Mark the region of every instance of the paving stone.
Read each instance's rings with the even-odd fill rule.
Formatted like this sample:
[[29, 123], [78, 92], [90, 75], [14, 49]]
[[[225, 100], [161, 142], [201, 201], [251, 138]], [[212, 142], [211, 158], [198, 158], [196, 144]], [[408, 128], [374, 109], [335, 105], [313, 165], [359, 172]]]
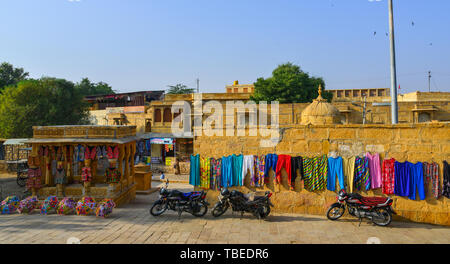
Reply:
[[[64, 216], [54, 215], [40, 215], [37, 211], [30, 215], [13, 214], [9, 215], [0, 215], [0, 244], [19, 243], [44, 244], [59, 243], [66, 243], [68, 238], [73, 237], [80, 239], [82, 244], [99, 243], [111, 243], [116, 244], [141, 243], [150, 244], [154, 243], [213, 244], [240, 244], [245, 243], [256, 244], [263, 243], [286, 244], [299, 244], [340, 243], [344, 244], [367, 243], [367, 239], [371, 237], [378, 237], [383, 244], [400, 243], [439, 243], [450, 244], [450, 228], [425, 224], [401, 222], [394, 222], [388, 227], [378, 227], [367, 221], [363, 221], [360, 227], [358, 220], [349, 218], [337, 221], [328, 221], [325, 216], [316, 216], [292, 214], [271, 214], [266, 221], [257, 220], [253, 216], [246, 214], [241, 219], [240, 215], [229, 212], [218, 218], [213, 217], [208, 213], [204, 218], [198, 218], [184, 212], [179, 220], [176, 212], [169, 211], [158, 217], [154, 217], [149, 214], [148, 209], [157, 197], [157, 193], [146, 196], [137, 196], [136, 201], [120, 208], [116, 208], [111, 216], [105, 219], [89, 216], [83, 217], [74, 215]], [[189, 192], [190, 187], [183, 184], [171, 184], [170, 187]]]

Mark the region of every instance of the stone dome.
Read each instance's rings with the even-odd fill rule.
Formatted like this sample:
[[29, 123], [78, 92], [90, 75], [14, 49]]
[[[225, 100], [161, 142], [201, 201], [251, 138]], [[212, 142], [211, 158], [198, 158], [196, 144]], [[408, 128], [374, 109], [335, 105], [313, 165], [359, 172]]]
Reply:
[[302, 111], [301, 118], [301, 123], [305, 125], [311, 124], [314, 125], [341, 124], [341, 115], [339, 111], [336, 107], [329, 103], [321, 96], [322, 92], [321, 84], [319, 85], [319, 94], [318, 98], [314, 100], [311, 104]]

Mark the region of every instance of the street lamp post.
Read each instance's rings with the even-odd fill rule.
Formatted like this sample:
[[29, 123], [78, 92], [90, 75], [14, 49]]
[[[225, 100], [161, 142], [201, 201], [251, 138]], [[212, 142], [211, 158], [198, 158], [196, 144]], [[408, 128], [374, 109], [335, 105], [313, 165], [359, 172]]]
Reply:
[[389, 15], [390, 37], [390, 57], [391, 79], [391, 114], [392, 124], [397, 124], [398, 122], [398, 115], [397, 92], [397, 87], [396, 70], [395, 47], [394, 29], [393, 8], [393, 0], [388, 0], [389, 10]]

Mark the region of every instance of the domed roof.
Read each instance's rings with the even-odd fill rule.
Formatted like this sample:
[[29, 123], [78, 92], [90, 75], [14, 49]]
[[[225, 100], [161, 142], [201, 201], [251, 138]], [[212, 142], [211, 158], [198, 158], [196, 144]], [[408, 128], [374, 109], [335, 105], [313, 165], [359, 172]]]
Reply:
[[337, 124], [341, 123], [341, 119], [339, 110], [336, 107], [329, 103], [321, 96], [322, 92], [322, 88], [319, 84], [319, 94], [318, 98], [314, 100], [311, 104], [302, 111], [301, 118], [301, 123], [306, 125], [309, 124], [318, 125], [333, 124]]

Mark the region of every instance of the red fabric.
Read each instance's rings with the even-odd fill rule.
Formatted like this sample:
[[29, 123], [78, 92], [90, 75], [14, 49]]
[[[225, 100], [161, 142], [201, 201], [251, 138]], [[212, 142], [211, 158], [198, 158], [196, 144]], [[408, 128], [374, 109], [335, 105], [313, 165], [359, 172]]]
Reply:
[[85, 150], [85, 160], [89, 160], [90, 158], [90, 152], [89, 147], [86, 147]]
[[113, 152], [114, 156], [114, 159], [118, 159], [119, 155], [119, 150], [117, 145], [114, 149], [114, 154]]
[[109, 146], [107, 150], [107, 153], [108, 159], [118, 159], [119, 155], [119, 150], [118, 146], [115, 146], [113, 150], [110, 146]]
[[109, 146], [108, 145], [107, 151], [107, 155], [108, 159], [113, 159], [113, 151], [111, 147]]
[[291, 183], [291, 156], [287, 155], [278, 155], [278, 159], [276, 169], [276, 182], [279, 184], [281, 181], [281, 169], [284, 167], [288, 175], [288, 182]]
[[97, 149], [93, 148], [92, 149], [87, 146], [86, 145], [85, 152], [85, 160], [94, 160], [96, 155], [96, 150]]
[[391, 158], [393, 159], [385, 160], [384, 160], [382, 164], [382, 190], [383, 194], [394, 194], [395, 180], [395, 159]]
[[91, 182], [92, 180], [91, 168], [89, 167], [83, 167], [82, 170], [82, 181], [85, 182]]
[[375, 206], [377, 205], [386, 203], [386, 201], [390, 198], [382, 197], [363, 197], [361, 200], [362, 203], [366, 205]]

